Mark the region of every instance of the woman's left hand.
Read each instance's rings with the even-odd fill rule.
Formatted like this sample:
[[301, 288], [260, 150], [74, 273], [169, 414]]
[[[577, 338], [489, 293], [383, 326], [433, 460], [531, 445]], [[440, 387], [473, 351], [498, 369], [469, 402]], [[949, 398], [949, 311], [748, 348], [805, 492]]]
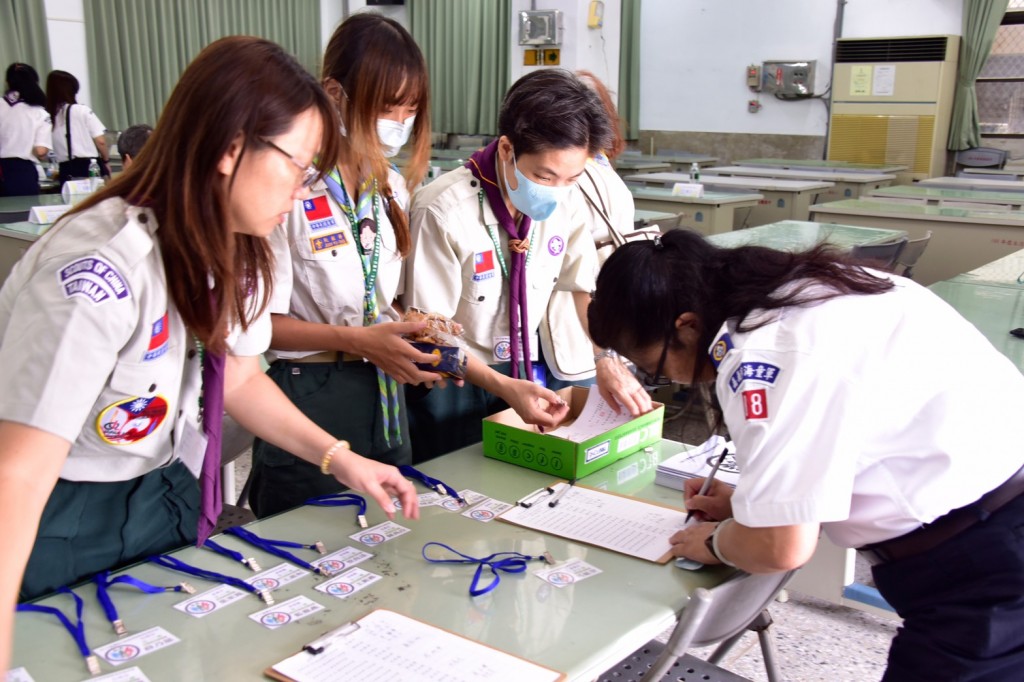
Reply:
[[650, 411], [653, 406], [650, 396], [636, 378], [619, 359], [612, 357], [604, 357], [597, 360], [597, 385], [601, 395], [617, 414], [623, 408], [635, 417]]

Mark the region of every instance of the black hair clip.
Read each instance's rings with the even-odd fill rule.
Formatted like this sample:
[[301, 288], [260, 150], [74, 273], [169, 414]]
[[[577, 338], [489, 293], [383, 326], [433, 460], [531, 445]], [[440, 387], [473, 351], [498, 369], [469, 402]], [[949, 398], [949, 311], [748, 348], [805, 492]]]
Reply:
[[664, 248], [664, 246], [660, 235], [656, 235], [653, 237], [654, 247], [659, 250]]

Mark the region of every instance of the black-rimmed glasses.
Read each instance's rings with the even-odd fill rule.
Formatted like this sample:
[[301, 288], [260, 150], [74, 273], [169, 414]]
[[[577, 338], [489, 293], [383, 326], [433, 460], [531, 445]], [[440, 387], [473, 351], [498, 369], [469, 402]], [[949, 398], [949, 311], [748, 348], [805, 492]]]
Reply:
[[652, 375], [640, 368], [642, 375], [641, 380], [644, 385], [649, 386], [661, 386], [670, 385], [672, 382], [670, 378], [664, 375], [664, 367], [667, 360], [667, 355], [671, 342], [674, 331], [674, 326], [666, 336], [656, 369]]
[[307, 166], [299, 161], [291, 154], [277, 145], [269, 139], [263, 138], [257, 138], [263, 143], [274, 149], [289, 159], [293, 165], [300, 169], [302, 173], [301, 187], [308, 188], [312, 186], [316, 181], [320, 174], [319, 170], [312, 164]]

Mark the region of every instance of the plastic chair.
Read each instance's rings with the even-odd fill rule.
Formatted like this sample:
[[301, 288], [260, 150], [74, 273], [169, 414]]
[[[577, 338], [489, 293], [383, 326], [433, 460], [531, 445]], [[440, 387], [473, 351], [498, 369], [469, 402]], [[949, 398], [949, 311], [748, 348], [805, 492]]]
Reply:
[[4, 211], [0, 212], [0, 224], [5, 224], [28, 221], [30, 211], [26, 210], [23, 211], [19, 210], [13, 211]]
[[866, 245], [857, 245], [852, 248], [850, 253], [852, 260], [863, 261], [865, 265], [892, 272], [908, 240], [904, 237], [898, 241]]
[[905, 246], [896, 259], [895, 272], [904, 277], [913, 278], [913, 269], [917, 262], [924, 252], [932, 236], [932, 231], [929, 230], [924, 237], [907, 241]]
[[[758, 633], [769, 682], [779, 682], [783, 679], [777, 665], [774, 644], [769, 630], [772, 620], [766, 608], [775, 598], [796, 571], [754, 576], [740, 571], [723, 583], [709, 590], [702, 588], [695, 589], [666, 645], [652, 640], [598, 678], [599, 682], [658, 682], [671, 671], [672, 679], [733, 682], [747, 679], [725, 670], [717, 665], [748, 629]], [[688, 649], [716, 645], [720, 645], [706, 661], [686, 653]]]

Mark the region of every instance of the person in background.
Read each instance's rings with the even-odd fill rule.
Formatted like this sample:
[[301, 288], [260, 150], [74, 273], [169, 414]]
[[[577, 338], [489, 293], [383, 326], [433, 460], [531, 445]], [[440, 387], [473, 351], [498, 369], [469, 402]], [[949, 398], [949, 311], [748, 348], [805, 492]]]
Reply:
[[6, 90], [0, 105], [0, 196], [19, 196], [40, 194], [37, 160], [44, 160], [52, 148], [50, 117], [45, 108], [45, 95], [40, 87], [38, 74], [29, 64], [13, 63], [6, 69]]
[[[309, 421], [260, 370], [258, 356], [268, 347], [271, 331], [266, 305], [273, 288], [272, 257], [266, 238], [285, 221], [294, 201], [308, 196], [310, 185], [328, 170], [339, 149], [338, 121], [333, 105], [314, 78], [281, 47], [259, 38], [234, 36], [207, 45], [183, 73], [136, 165], [74, 208], [25, 252], [0, 292], [0, 531], [5, 559], [0, 564], [0, 671], [8, 668], [16, 597], [32, 598], [104, 570], [113, 569], [203, 538], [216, 524], [216, 490], [206, 472], [219, 472], [220, 448], [203, 446], [200, 430], [200, 391], [207, 410], [202, 423], [213, 444], [222, 412], [208, 407], [220, 402], [243, 427], [320, 466], [324, 473], [368, 494], [392, 517], [396, 495], [407, 518], [418, 517], [416, 490], [395, 468], [358, 456], [349, 446]], [[195, 472], [202, 468], [206, 485], [201, 501]]]
[[[572, 196], [581, 205], [580, 214], [585, 216], [597, 251], [599, 267], [607, 259], [617, 242], [612, 233], [624, 236], [634, 232], [634, 204], [632, 194], [610, 164], [625, 148], [621, 124], [610, 94], [604, 84], [589, 71], [576, 71], [577, 77], [597, 93], [612, 125], [613, 139], [609, 146], [590, 158]], [[551, 354], [545, 356], [547, 368], [556, 379], [581, 384], [595, 375], [597, 363], [622, 363], [613, 353], [594, 348], [576, 312], [576, 303], [572, 292], [555, 290], [552, 294], [538, 332], [546, 349], [551, 347]]]
[[59, 178], [61, 183], [73, 178], [84, 178], [89, 176], [89, 165], [92, 159], [96, 159], [103, 177], [109, 177], [109, 155], [104, 134], [105, 126], [90, 108], [76, 102], [80, 84], [75, 76], [63, 70], [54, 70], [47, 76], [46, 93], [47, 109], [53, 121], [53, 147], [60, 170]]
[[671, 230], [656, 241], [632, 242], [616, 250], [602, 269], [589, 315], [592, 338], [631, 358], [644, 371], [682, 383], [714, 385], [720, 419], [734, 442], [740, 475], [735, 490], [718, 480], [701, 495], [702, 478], [686, 481], [686, 505], [704, 521], [672, 535], [673, 554], [708, 564], [727, 564], [751, 573], [787, 571], [803, 565], [815, 551], [821, 529], [840, 547], [857, 547], [871, 563], [876, 587], [903, 620], [889, 652], [885, 681], [1016, 680], [1024, 663], [1024, 446], [1024, 375], [976, 329], [933, 293], [908, 279], [863, 268], [822, 247], [799, 254], [757, 247], [719, 248], [691, 231]]
[[[551, 357], [551, 347], [539, 347], [536, 332], [554, 289], [573, 292], [577, 313], [583, 316], [597, 267], [594, 243], [581, 203], [571, 197], [590, 157], [610, 146], [613, 135], [609, 118], [596, 92], [567, 70], [542, 68], [519, 79], [507, 92], [498, 119], [499, 138], [473, 155], [465, 167], [450, 171], [415, 193], [412, 210], [413, 244], [407, 267], [403, 303], [453, 318], [463, 326], [472, 362], [489, 370], [475, 385], [434, 390], [409, 405], [415, 461], [421, 461], [481, 440], [481, 419], [505, 408], [510, 399], [519, 401], [517, 394], [499, 390], [485, 377], [502, 375], [526, 381], [543, 372], [544, 358]], [[635, 415], [651, 409], [651, 399], [623, 364], [617, 361], [598, 364], [597, 383], [606, 401]], [[546, 428], [559, 422], [568, 407], [548, 400], [549, 414], [536, 415], [531, 422]], [[544, 377], [551, 389], [565, 385], [548, 375]]]
[[153, 131], [153, 128], [147, 124], [135, 124], [124, 130], [119, 136], [117, 142], [117, 146], [118, 152], [122, 160], [122, 166], [125, 171], [131, 166]]

